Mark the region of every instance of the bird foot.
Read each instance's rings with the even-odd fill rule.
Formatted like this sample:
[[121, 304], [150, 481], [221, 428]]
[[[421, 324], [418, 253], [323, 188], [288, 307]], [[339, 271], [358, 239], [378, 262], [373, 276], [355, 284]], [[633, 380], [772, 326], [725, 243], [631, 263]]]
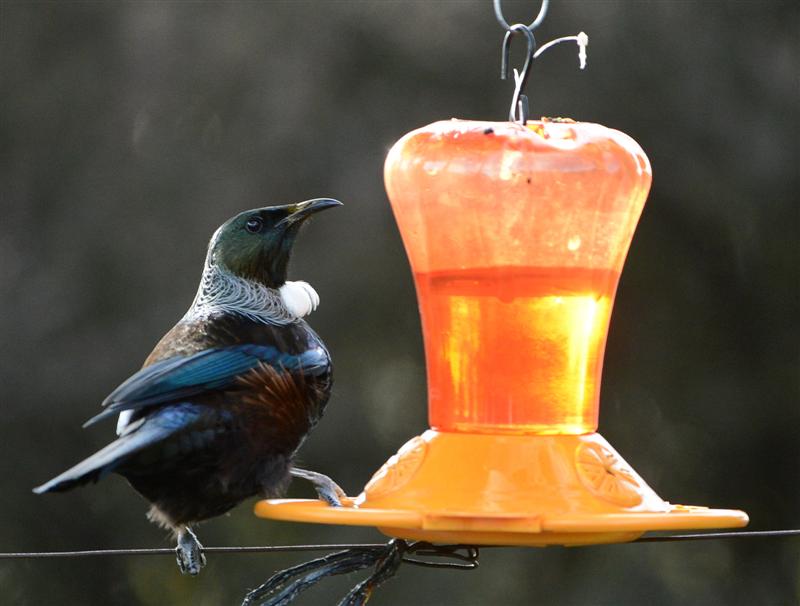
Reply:
[[202, 551], [203, 547], [193, 532], [187, 527], [178, 532], [178, 543], [175, 550], [176, 554], [177, 563], [181, 573], [196, 576], [206, 564], [206, 559]]
[[342, 507], [342, 501], [347, 501], [348, 497], [342, 488], [337, 485], [331, 478], [323, 474], [307, 470], [296, 468], [292, 468], [290, 472], [292, 476], [304, 479], [312, 483], [320, 499], [324, 501], [329, 505], [333, 507]]

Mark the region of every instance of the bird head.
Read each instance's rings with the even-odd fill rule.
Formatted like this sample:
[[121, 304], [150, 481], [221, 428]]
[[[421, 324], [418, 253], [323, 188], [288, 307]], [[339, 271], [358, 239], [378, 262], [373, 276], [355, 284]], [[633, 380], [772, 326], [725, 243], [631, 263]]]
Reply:
[[210, 241], [207, 262], [222, 266], [235, 275], [274, 288], [279, 287], [286, 282], [288, 262], [295, 239], [301, 226], [311, 215], [328, 208], [343, 205], [339, 201], [327, 198], [317, 198], [294, 204], [267, 207], [245, 211], [231, 218], [217, 230]]

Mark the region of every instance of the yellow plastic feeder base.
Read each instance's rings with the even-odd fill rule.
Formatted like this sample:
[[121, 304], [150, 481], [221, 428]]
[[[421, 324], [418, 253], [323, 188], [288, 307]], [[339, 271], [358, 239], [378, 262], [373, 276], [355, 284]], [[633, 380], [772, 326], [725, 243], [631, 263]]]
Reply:
[[502, 435], [436, 432], [432, 429], [409, 441], [377, 471], [358, 497], [345, 501], [342, 507], [332, 507], [318, 500], [273, 499], [257, 502], [254, 513], [262, 518], [317, 523], [375, 526], [386, 535], [404, 539], [448, 543], [534, 546], [559, 545], [583, 545], [632, 541], [648, 531], [744, 527], [749, 517], [742, 511], [670, 504], [662, 500], [599, 434], [573, 435]]

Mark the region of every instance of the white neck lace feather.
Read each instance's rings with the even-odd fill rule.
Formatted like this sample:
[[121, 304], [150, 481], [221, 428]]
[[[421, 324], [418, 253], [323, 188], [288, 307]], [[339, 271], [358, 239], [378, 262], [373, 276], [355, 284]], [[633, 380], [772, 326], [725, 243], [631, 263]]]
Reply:
[[[275, 325], [284, 325], [292, 323], [316, 309], [319, 299], [312, 287], [304, 282], [288, 282], [280, 289], [269, 288], [263, 285], [237, 276], [214, 263], [206, 264], [194, 302], [183, 318], [188, 321], [200, 319], [215, 313], [235, 313], [257, 322]], [[308, 293], [311, 304], [299, 306], [287, 296], [291, 293], [294, 300], [298, 289]]]

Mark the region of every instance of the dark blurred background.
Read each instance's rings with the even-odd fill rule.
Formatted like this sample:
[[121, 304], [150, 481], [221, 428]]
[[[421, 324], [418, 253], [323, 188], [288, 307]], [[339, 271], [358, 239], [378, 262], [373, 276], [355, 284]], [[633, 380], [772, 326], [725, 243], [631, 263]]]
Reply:
[[[33, 496], [30, 489], [108, 442], [114, 424], [80, 430], [107, 393], [139, 366], [158, 338], [182, 315], [194, 296], [208, 238], [218, 224], [241, 209], [326, 195], [342, 199], [347, 206], [314, 221], [296, 247], [292, 275], [312, 282], [323, 298], [311, 321], [333, 351], [338, 382], [327, 416], [301, 452], [305, 465], [334, 476], [353, 495], [406, 439], [426, 429], [424, 360], [411, 275], [382, 185], [382, 163], [390, 144], [411, 129], [449, 117], [504, 120], [512, 84], [498, 80], [501, 32], [488, 0], [449, 2], [3, 2], [0, 6], [0, 278], [3, 287], [0, 314], [0, 551], [169, 546], [166, 535], [144, 520], [145, 504], [119, 477], [64, 495]], [[800, 12], [795, 2], [615, 1], [555, 1], [537, 36], [541, 42], [585, 29], [590, 38], [588, 70], [578, 71], [575, 45], [558, 46], [536, 63], [529, 87], [533, 115], [568, 116], [621, 129], [635, 138], [651, 157], [655, 180], [620, 285], [607, 351], [603, 383], [601, 431], [662, 497], [673, 502], [745, 509], [753, 529], [800, 528], [800, 364], [800, 324], [798, 160]], [[408, 568], [373, 597], [374, 604], [651, 604], [793, 604], [800, 600], [800, 542], [765, 540], [485, 551], [479, 571], [468, 573]], [[309, 558], [308, 554], [214, 556], [198, 579], [181, 578], [171, 557], [0, 562], [0, 604], [231, 605], [275, 570]], [[248, 503], [199, 530], [206, 546], [381, 540], [377, 531], [256, 520]], [[307, 595], [304, 604], [332, 604], [357, 578], [330, 581]], [[508, 20], [530, 22], [540, 5], [533, 1], [503, 3]], [[292, 495], [314, 496], [306, 486], [296, 485]]]

